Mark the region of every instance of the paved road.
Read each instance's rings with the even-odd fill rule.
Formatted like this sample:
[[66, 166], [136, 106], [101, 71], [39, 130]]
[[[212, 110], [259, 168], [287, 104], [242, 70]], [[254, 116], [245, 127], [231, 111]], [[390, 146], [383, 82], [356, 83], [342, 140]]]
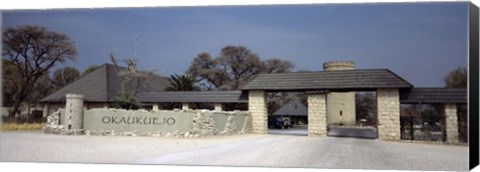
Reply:
[[348, 138], [328, 137], [324, 138], [314, 137], [291, 136], [275, 135], [266, 135], [260, 138], [246, 139], [241, 141], [206, 147], [200, 149], [188, 150], [150, 157], [142, 159], [135, 162], [143, 164], [175, 164], [182, 165], [186, 164], [201, 165], [255, 166], [286, 167], [323, 168], [351, 169], [412, 170], [466, 170], [468, 165], [467, 155], [468, 151], [466, 147], [456, 146], [433, 145], [406, 143], [390, 142], [374, 140]]
[[85, 136], [70, 136], [44, 135], [40, 133], [0, 133], [0, 143], [1, 161], [81, 162], [124, 163], [148, 164], [197, 165], [240, 166], [289, 167], [316, 168], [357, 169], [420, 170], [438, 170], [443, 171], [448, 170], [463, 171], [468, 169], [468, 146], [437, 145], [382, 141], [378, 140], [335, 137], [313, 137], [293, 135], [255, 135], [251, 134], [236, 136], [189, 139], [139, 137]]

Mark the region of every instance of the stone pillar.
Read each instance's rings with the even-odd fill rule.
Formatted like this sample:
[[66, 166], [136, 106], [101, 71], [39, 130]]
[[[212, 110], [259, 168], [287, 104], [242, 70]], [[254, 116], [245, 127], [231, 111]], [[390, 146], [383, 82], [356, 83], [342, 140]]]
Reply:
[[249, 93], [248, 106], [250, 113], [251, 111], [252, 123], [252, 132], [258, 134], [266, 134], [268, 129], [267, 114], [267, 105], [266, 92], [262, 90], [250, 90]]
[[324, 93], [322, 94], [308, 94], [308, 136], [326, 136], [327, 132], [327, 113], [326, 98], [326, 94]]
[[399, 89], [377, 89], [377, 104], [378, 134], [378, 138], [382, 140], [400, 140], [400, 108]]
[[189, 104], [187, 103], [182, 103], [182, 110], [186, 110], [189, 109]]
[[74, 130], [83, 129], [83, 100], [83, 95], [73, 94], [67, 94], [66, 97], [66, 102], [65, 115], [64, 119], [63, 124], [66, 130]]
[[223, 111], [223, 108], [221, 103], [215, 103], [214, 106], [214, 110], [217, 111]]
[[458, 137], [459, 134], [458, 129], [457, 112], [457, 109], [456, 104], [445, 104], [444, 109], [445, 114], [446, 134], [446, 141], [449, 143], [457, 143], [459, 142]]

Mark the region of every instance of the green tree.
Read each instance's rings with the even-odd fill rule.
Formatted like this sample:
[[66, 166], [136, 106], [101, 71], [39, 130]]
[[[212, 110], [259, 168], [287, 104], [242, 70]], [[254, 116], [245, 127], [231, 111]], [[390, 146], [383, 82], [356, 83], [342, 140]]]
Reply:
[[67, 67], [69, 66], [62, 68], [60, 68], [54, 71], [53, 76], [52, 85], [56, 91], [57, 90], [60, 89], [76, 80], [80, 77], [80, 72], [76, 69], [72, 67]]
[[275, 58], [271, 59], [268, 59], [264, 61], [263, 62], [263, 72], [266, 73], [283, 73], [290, 72], [290, 71], [294, 66], [291, 62], [282, 60]]
[[[198, 86], [207, 90], [237, 90], [253, 79], [259, 74], [264, 73], [277, 73], [290, 72], [294, 66], [291, 62], [278, 59], [268, 59], [264, 61], [260, 60], [260, 57], [249, 49], [243, 46], [227, 46], [221, 49], [219, 57], [213, 58], [207, 53], [200, 53], [192, 62], [186, 73], [188, 75], [194, 77]], [[269, 93], [268, 98], [268, 106], [271, 111], [280, 105], [279, 103], [284, 102], [289, 100], [279, 100], [278, 97], [286, 98], [286, 94], [274, 93]], [[242, 104], [227, 104], [225, 108], [226, 110], [237, 109], [245, 109], [246, 107]]]
[[112, 106], [115, 108], [120, 108], [128, 110], [133, 109], [137, 109], [140, 107], [138, 101], [137, 103], [136, 97], [130, 94], [118, 94], [118, 95], [114, 97]]
[[213, 58], [207, 53], [200, 53], [192, 62], [186, 73], [190, 76], [193, 76], [201, 87], [208, 90], [212, 89], [223, 90], [236, 90], [241, 88], [245, 84], [261, 73], [271, 73], [290, 72], [294, 65], [290, 62], [277, 59], [270, 59], [262, 62], [257, 55], [247, 48], [243, 46], [227, 46], [221, 49], [220, 57]]
[[195, 79], [192, 77], [186, 75], [182, 75], [180, 76], [176, 74], [174, 75], [170, 75], [169, 82], [170, 80], [170, 85], [164, 89], [167, 91], [190, 91], [199, 90], [195, 85]]
[[9, 99], [13, 100], [12, 107], [8, 117], [12, 118], [19, 112], [19, 108], [22, 102], [23, 102], [38, 98], [32, 96], [32, 92], [36, 90], [39, 82], [48, 75], [50, 69], [56, 64], [65, 62], [69, 60], [74, 60], [77, 54], [77, 50], [74, 42], [67, 35], [50, 31], [43, 27], [30, 25], [14, 27], [13, 28], [9, 27], [3, 33], [3, 53], [2, 51], [3, 60], [9, 60], [17, 69], [19, 77], [16, 82], [18, 83], [17, 88]]
[[[193, 77], [186, 75], [180, 75], [174, 74], [176, 75], [170, 75], [169, 82], [170, 80], [170, 82], [169, 86], [165, 88], [165, 91], [194, 91], [201, 90], [196, 86], [195, 85], [195, 80]], [[180, 108], [182, 105], [182, 103], [164, 103], [164, 107], [167, 107], [167, 109]], [[194, 104], [194, 105], [198, 107], [205, 106], [205, 104], [198, 103]]]
[[446, 88], [467, 88], [467, 69], [463, 67], [458, 67], [458, 68], [454, 70], [444, 77], [445, 85]]
[[98, 68], [100, 66], [96, 64], [92, 64], [94, 65], [91, 65], [84, 70], [81, 75], [82, 76], [84, 76], [91, 72], [92, 72]]
[[18, 68], [16, 68], [14, 63], [8, 60], [3, 60], [2, 73], [2, 81], [3, 101], [3, 106], [9, 107], [13, 105], [14, 100], [14, 96], [18, 88], [18, 84], [19, 86], [21, 81], [19, 78], [21, 78], [20, 71], [18, 71]]

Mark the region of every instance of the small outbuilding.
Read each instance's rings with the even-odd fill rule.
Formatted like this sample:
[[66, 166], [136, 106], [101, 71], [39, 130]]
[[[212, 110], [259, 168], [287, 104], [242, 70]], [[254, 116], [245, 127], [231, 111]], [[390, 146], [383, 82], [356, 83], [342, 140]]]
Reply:
[[308, 112], [307, 108], [304, 104], [297, 100], [296, 101], [292, 101], [282, 106], [282, 107], [272, 114], [274, 116], [281, 116], [288, 117], [290, 118], [293, 125], [304, 125], [308, 124], [308, 120], [307, 115], [308, 117]]

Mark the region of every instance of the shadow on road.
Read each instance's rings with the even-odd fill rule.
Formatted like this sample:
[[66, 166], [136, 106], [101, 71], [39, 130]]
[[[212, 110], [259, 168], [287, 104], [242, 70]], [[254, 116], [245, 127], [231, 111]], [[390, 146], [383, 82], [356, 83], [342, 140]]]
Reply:
[[377, 137], [377, 130], [374, 128], [354, 128], [334, 127], [330, 127], [328, 132], [327, 135], [328, 136], [339, 137], [348, 137], [359, 138], [372, 139], [376, 139]]

